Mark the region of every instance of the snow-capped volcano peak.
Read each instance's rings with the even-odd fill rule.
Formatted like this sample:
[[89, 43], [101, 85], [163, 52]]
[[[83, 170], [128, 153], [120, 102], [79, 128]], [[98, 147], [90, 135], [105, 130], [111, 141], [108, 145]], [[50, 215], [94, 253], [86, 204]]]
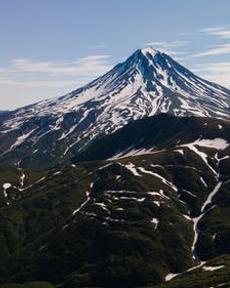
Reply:
[[145, 48], [140, 49], [136, 50], [124, 63], [121, 64], [129, 64], [135, 66], [143, 66], [143, 64], [146, 69], [148, 65], [153, 65], [157, 63], [157, 59], [161, 54], [163, 58], [163, 53], [151, 47], [147, 47]]
[[[230, 90], [216, 84], [207, 81], [197, 76], [174, 60], [166, 54], [152, 48], [148, 47], [136, 51], [125, 61], [117, 65], [107, 73], [88, 84], [62, 97], [44, 101], [11, 112], [0, 125], [0, 131], [2, 155], [7, 155], [26, 143], [29, 148], [33, 147], [34, 155], [40, 157], [40, 153], [47, 154], [51, 157], [61, 153], [65, 156], [72, 152], [81, 150], [87, 144], [100, 135], [113, 132], [130, 121], [159, 113], [169, 113], [179, 116], [191, 115], [209, 117], [217, 117], [229, 119], [230, 103]], [[50, 143], [49, 137], [54, 138], [51, 151], [45, 147], [41, 148], [40, 143]], [[8, 140], [8, 135], [15, 135]]]
[[141, 53], [146, 56], [149, 54], [153, 57], [158, 53], [160, 53], [160, 51], [155, 49], [150, 46], [145, 48], [140, 49]]

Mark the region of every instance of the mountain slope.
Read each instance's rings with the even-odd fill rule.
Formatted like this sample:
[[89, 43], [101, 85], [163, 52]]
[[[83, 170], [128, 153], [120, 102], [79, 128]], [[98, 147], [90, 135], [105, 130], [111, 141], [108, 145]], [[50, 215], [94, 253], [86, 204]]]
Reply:
[[[230, 159], [229, 133], [230, 123], [219, 119], [192, 117], [176, 117], [164, 114], [135, 121], [127, 125], [130, 135], [121, 131], [127, 131], [125, 127], [100, 141], [95, 146], [108, 144], [115, 159], [104, 161], [83, 162], [34, 173], [28, 170], [14, 168], [0, 170], [2, 190], [0, 217], [0, 282], [46, 281], [65, 288], [88, 287], [150, 287], [161, 283], [161, 287], [209, 287], [208, 284], [218, 285], [229, 281], [229, 257], [230, 249], [229, 195], [230, 187], [229, 175]], [[141, 130], [142, 140], [134, 150], [134, 155], [126, 152], [126, 147], [133, 147]], [[117, 158], [117, 147], [125, 153]], [[173, 274], [181, 274], [166, 283]], [[222, 266], [216, 271], [208, 271], [216, 266]], [[153, 150], [160, 142], [161, 149]], [[122, 144], [116, 142], [117, 133]], [[194, 269], [201, 261], [206, 263]], [[114, 141], [110, 142], [113, 135]], [[170, 126], [172, 130], [169, 135]]]
[[[182, 149], [192, 143], [195, 145], [207, 147], [210, 145], [218, 149], [218, 145], [222, 145], [228, 147], [230, 142], [230, 123], [227, 121], [219, 119], [203, 117], [178, 117], [168, 114], [159, 114], [154, 116], [132, 121], [122, 128], [110, 135], [107, 135], [95, 141], [84, 150], [76, 155], [72, 160], [74, 162], [81, 161], [104, 160], [111, 158], [113, 159], [144, 154], [156, 153], [165, 149]], [[202, 142], [208, 141], [211, 143], [205, 143], [202, 146]]]
[[23, 167], [50, 167], [67, 158], [71, 158], [75, 153], [83, 150], [92, 141], [102, 135], [111, 133], [133, 120], [157, 114], [162, 112], [182, 116], [191, 115], [224, 118], [229, 120], [230, 98], [230, 90], [202, 79], [183, 67], [167, 55], [151, 48], [145, 48], [137, 51], [124, 62], [117, 65], [110, 71], [89, 84], [62, 97], [44, 101], [7, 113], [0, 122], [0, 157], [2, 165], [19, 163]]
[[197, 266], [193, 269], [184, 273], [177, 275], [171, 275], [175, 277], [170, 281], [166, 283], [159, 285], [153, 287], [156, 288], [200, 288], [213, 287], [217, 288], [219, 287], [226, 288], [230, 288], [230, 258], [229, 254], [224, 256], [218, 257], [210, 261]]

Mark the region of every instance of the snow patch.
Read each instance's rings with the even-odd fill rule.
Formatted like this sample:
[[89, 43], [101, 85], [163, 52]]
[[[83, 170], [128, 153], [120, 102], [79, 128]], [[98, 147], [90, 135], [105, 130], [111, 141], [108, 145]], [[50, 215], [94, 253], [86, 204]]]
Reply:
[[212, 139], [199, 139], [192, 143], [194, 145], [200, 146], [202, 147], [213, 148], [218, 150], [222, 150], [226, 149], [229, 145], [229, 144], [225, 139], [219, 138], [216, 138]]
[[3, 185], [3, 189], [5, 189], [5, 190], [10, 188], [12, 185], [9, 183], [4, 183]]
[[139, 174], [137, 169], [134, 164], [130, 162], [130, 163], [125, 165], [126, 168], [131, 171], [134, 176], [139, 176], [137, 177], [143, 176]]
[[204, 266], [201, 268], [205, 271], [215, 271], [221, 269], [225, 267], [224, 265], [221, 265], [217, 266]]
[[9, 189], [12, 185], [9, 183], [4, 183], [2, 187], [3, 187], [3, 193], [6, 198], [8, 197], [7, 189]]
[[167, 179], [160, 175], [152, 171], [146, 170], [146, 169], [142, 167], [138, 167], [138, 169], [142, 172], [146, 174], [149, 174], [158, 178], [165, 184], [175, 191], [177, 192], [178, 189], [177, 188], [173, 183], [167, 180]]
[[153, 218], [149, 221], [155, 225], [155, 228], [156, 230], [159, 223], [159, 220], [157, 218]]
[[170, 273], [165, 276], [165, 280], [166, 282], [171, 280], [178, 275], [180, 275], [178, 273], [176, 274]]

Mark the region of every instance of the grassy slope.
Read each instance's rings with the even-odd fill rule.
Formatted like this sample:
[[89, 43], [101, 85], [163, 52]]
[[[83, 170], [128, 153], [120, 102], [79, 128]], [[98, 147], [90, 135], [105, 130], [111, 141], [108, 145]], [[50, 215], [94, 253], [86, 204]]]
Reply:
[[[123, 158], [116, 161], [111, 161], [112, 165], [101, 168], [109, 162], [84, 162], [74, 167], [70, 165], [54, 170], [35, 172], [27, 170], [24, 190], [19, 192], [21, 170], [12, 168], [0, 170], [1, 185], [9, 181], [17, 187], [9, 191], [9, 199], [5, 199], [0, 191], [2, 206], [0, 210], [0, 278], [2, 283], [33, 281], [46, 281], [57, 284], [64, 283], [64, 287], [83, 287], [87, 286], [120, 287], [151, 286], [162, 282], [168, 273], [180, 273], [197, 264], [192, 258], [191, 247], [193, 239], [193, 223], [182, 215], [198, 216], [203, 203], [216, 184], [216, 179], [203, 161], [186, 147], [183, 156], [172, 147], [155, 154]], [[228, 240], [230, 234], [229, 211], [229, 159], [223, 160], [219, 168], [214, 157], [215, 151], [211, 149], [203, 149], [209, 156], [209, 163], [215, 169], [219, 169], [224, 182], [219, 192], [213, 199], [214, 206], [199, 224], [202, 239], [196, 251], [206, 260], [229, 252]], [[212, 277], [219, 284], [226, 280], [225, 268], [211, 273], [196, 270], [191, 273], [181, 275], [160, 287], [204, 287]], [[177, 192], [155, 175], [144, 173], [139, 167], [159, 175], [178, 187]], [[76, 215], [71, 214], [86, 200], [86, 191], [91, 192], [89, 201]], [[140, 176], [136, 176], [126, 166], [132, 163]], [[159, 220], [157, 227], [150, 221], [154, 218]], [[223, 258], [225, 265], [229, 267], [229, 258]], [[200, 175], [206, 181], [207, 187], [201, 182]], [[222, 151], [219, 156], [230, 155], [227, 149], [223, 155]], [[6, 200], [11, 202], [9, 206], [4, 205]], [[43, 177], [47, 177], [43, 181], [36, 182]], [[147, 192], [158, 192], [154, 196]], [[164, 196], [158, 194], [163, 189]], [[218, 125], [215, 121], [212, 125]]]
[[215, 258], [204, 265], [209, 267], [224, 266], [223, 268], [213, 271], [206, 271], [201, 267], [194, 270], [190, 272], [186, 272], [174, 278], [168, 282], [159, 285], [153, 287], [155, 288], [198, 288], [217, 287], [230, 288], [230, 255], [225, 255]]

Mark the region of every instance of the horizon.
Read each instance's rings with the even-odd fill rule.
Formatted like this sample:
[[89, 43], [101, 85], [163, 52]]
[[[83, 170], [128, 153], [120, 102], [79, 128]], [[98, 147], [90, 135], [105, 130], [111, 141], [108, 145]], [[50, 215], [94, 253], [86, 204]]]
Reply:
[[[112, 70], [113, 68], [119, 64], [121, 64], [127, 61], [127, 59], [137, 52], [138, 51], [146, 50], [151, 49], [162, 54], [165, 54], [173, 58], [165, 52], [162, 51], [151, 46], [146, 46], [148, 47], [139, 48], [134, 51], [131, 55], [127, 56], [124, 60], [118, 63], [117, 63], [113, 66], [107, 71], [104, 73], [93, 79], [89, 82], [82, 85], [83, 86], [76, 87], [76, 89], [72, 90], [68, 92], [67, 92], [63, 95], [56, 96], [44, 99], [34, 102], [30, 103], [26, 105], [17, 107], [13, 109], [10, 109], [0, 110], [0, 112], [8, 112], [16, 110], [24, 107], [38, 103], [43, 101], [55, 99], [62, 97], [70, 93], [75, 90], [83, 87], [89, 84], [95, 80], [101, 77]], [[174, 61], [176, 60], [174, 59], [173, 59]], [[181, 65], [180, 62], [179, 64]]]
[[[43, 99], [42, 99], [38, 101], [27, 104], [23, 106], [21, 106], [11, 109], [0, 110], [0, 112], [8, 112], [16, 110], [28, 106], [41, 102], [49, 100], [57, 99], [69, 94], [69, 93], [73, 92], [73, 91], [88, 85], [89, 84], [97, 79], [110, 72], [113, 68], [119, 64], [121, 64], [125, 63], [128, 59], [129, 58], [134, 55], [137, 51], [148, 50], [150, 49], [154, 51], [154, 52], [158, 52], [162, 54], [165, 54], [181, 65], [187, 69], [188, 68], [181, 64], [172, 57], [167, 53], [158, 49], [153, 48], [155, 47], [149, 46], [145, 46], [147, 47], [139, 48], [134, 51], [120, 62], [111, 67], [109, 70], [104, 72], [103, 74], [99, 75], [93, 79], [86, 83], [81, 86], [75, 88], [74, 90], [68, 91], [63, 95], [58, 95], [56, 96]], [[199, 77], [200, 76], [195, 73], [194, 74]], [[212, 83], [216, 84], [215, 82]], [[193, 72], [192, 70], [191, 72]], [[204, 80], [206, 80], [205, 78]]]
[[1, 40], [0, 93], [1, 101], [0, 110], [11, 110], [43, 100], [62, 96], [86, 84], [107, 72], [114, 66], [130, 56], [135, 50], [149, 46], [164, 52], [197, 75], [205, 79], [223, 86], [230, 88], [230, 29], [229, 16], [230, 4], [228, 0], [223, 0], [220, 5], [219, 1], [215, 0], [211, 2], [207, 0], [201, 2], [196, 0], [191, 3], [185, 3], [181, 0], [177, 0], [172, 3], [165, 1], [161, 3], [147, 0], [142, 3], [128, 0], [124, 3], [120, 0], [115, 2], [102, 0], [99, 6], [96, 2], [70, 0], [66, 2], [52, 0], [48, 1], [23, 0], [19, 2], [12, 0], [4, 0], [0, 2]]

